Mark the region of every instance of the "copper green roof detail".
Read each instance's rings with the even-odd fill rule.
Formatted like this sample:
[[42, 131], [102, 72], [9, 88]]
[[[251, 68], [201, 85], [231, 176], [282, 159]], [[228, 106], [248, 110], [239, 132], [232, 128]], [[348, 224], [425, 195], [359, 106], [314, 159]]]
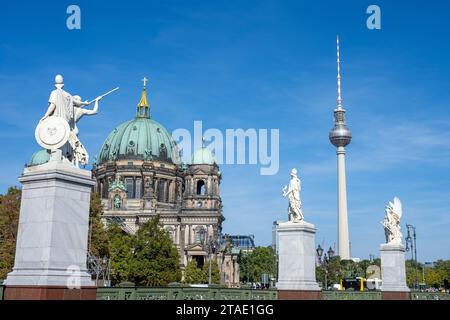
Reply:
[[124, 159], [139, 159], [148, 161], [155, 160], [159, 160], [178, 163], [179, 159], [178, 150], [174, 141], [165, 127], [153, 119], [140, 117], [134, 119], [121, 124], [114, 129], [108, 136], [104, 142], [99, 155], [99, 163]]
[[194, 164], [204, 164], [213, 165], [215, 162], [215, 160], [210, 149], [206, 147], [203, 146], [203, 147], [199, 149], [193, 154], [191, 163]]
[[28, 166], [34, 166], [43, 164], [48, 162], [50, 158], [50, 154], [45, 149], [41, 149], [33, 154], [29, 163]]

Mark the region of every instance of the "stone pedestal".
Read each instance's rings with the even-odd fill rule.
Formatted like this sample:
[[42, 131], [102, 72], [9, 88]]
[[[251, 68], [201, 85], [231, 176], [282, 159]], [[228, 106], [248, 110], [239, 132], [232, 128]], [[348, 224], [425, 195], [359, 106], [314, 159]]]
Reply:
[[[23, 175], [19, 179], [23, 186], [15, 260], [13, 271], [7, 275], [5, 283], [5, 299], [62, 299], [66, 297], [79, 298], [93, 295], [94, 284], [86, 269], [90, 198], [91, 188], [95, 184], [90, 171], [76, 168], [70, 164], [59, 161], [51, 161], [46, 164], [25, 168]], [[90, 290], [88, 294], [81, 293], [85, 288]]]
[[383, 244], [380, 246], [381, 266], [381, 271], [382, 283], [381, 290], [383, 299], [402, 299], [408, 299], [410, 290], [407, 286], [406, 282], [405, 259], [405, 247], [401, 244]]
[[278, 281], [276, 285], [279, 292], [279, 299], [320, 299], [320, 289], [315, 276], [316, 259], [315, 238], [316, 229], [313, 224], [302, 221], [298, 223], [290, 222], [281, 223], [277, 226], [278, 248], [278, 263], [279, 267], [278, 274]]

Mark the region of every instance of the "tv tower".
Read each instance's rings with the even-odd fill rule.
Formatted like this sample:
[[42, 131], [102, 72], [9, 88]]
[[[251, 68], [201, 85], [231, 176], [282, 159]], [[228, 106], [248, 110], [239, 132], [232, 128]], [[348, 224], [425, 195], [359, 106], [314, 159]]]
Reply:
[[350, 260], [350, 250], [349, 233], [347, 211], [346, 171], [345, 160], [345, 148], [350, 142], [352, 138], [352, 134], [345, 124], [345, 110], [342, 106], [341, 89], [340, 62], [339, 36], [337, 36], [337, 109], [334, 110], [334, 116], [335, 120], [334, 125], [329, 134], [330, 141], [337, 149], [338, 181], [338, 254], [342, 260]]

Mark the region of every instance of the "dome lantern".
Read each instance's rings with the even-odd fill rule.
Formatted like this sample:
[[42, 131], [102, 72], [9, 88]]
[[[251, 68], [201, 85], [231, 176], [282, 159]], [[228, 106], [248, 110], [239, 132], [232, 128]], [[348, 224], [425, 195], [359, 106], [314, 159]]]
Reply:
[[142, 95], [140, 101], [137, 106], [137, 113], [135, 118], [119, 125], [108, 135], [103, 144], [98, 159], [98, 164], [112, 161], [123, 160], [137, 160], [150, 161], [157, 160], [170, 163], [179, 163], [179, 156], [177, 146], [171, 135], [163, 125], [149, 117], [149, 106], [146, 95], [146, 86], [148, 79], [144, 77]]
[[215, 162], [214, 156], [212, 154], [211, 150], [204, 145], [205, 140], [206, 139], [202, 138], [202, 147], [199, 149], [193, 154], [191, 164], [193, 165], [204, 164], [213, 165]]
[[142, 80], [143, 82], [143, 88], [140, 101], [137, 106], [137, 112], [136, 117], [141, 118], [149, 118], [150, 116], [149, 107], [146, 95], [146, 85], [148, 80], [145, 76]]

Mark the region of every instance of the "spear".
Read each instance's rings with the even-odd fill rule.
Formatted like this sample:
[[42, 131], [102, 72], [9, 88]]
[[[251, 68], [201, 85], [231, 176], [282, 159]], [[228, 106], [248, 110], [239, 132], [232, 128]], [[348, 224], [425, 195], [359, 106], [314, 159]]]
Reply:
[[[114, 92], [120, 88], [118, 87], [115, 88], [100, 96], [97, 98], [101, 98], [100, 99]], [[96, 99], [92, 100], [88, 102], [89, 104], [93, 103]]]

